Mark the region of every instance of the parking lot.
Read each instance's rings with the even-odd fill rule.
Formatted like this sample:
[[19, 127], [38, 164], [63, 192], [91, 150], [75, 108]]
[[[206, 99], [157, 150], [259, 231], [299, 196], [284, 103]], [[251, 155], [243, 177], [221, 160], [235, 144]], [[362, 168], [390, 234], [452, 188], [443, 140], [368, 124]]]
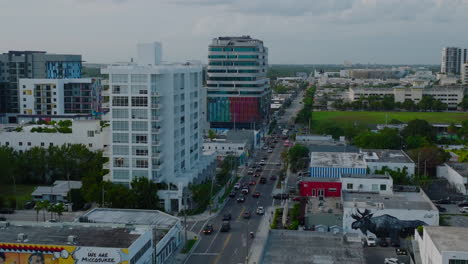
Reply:
[[378, 246], [374, 247], [365, 247], [364, 250], [364, 254], [366, 261], [366, 263], [371, 264], [377, 264], [384, 263], [384, 259], [387, 258], [398, 258], [399, 261], [406, 264], [410, 263], [409, 260], [409, 256], [398, 256], [396, 253], [396, 248], [392, 247], [383, 247]]

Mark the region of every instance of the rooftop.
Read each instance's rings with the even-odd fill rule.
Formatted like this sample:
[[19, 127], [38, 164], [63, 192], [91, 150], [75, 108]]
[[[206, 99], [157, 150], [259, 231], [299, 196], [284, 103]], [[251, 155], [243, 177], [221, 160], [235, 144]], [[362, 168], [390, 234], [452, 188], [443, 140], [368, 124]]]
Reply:
[[158, 229], [169, 229], [175, 225], [180, 221], [178, 218], [157, 210], [148, 210], [126, 209], [97, 208], [95, 208], [82, 216], [87, 218], [87, 221], [94, 223], [106, 223], [121, 224], [144, 225], [150, 225]]
[[392, 194], [367, 193], [361, 192], [351, 192], [343, 191], [342, 194], [343, 203], [343, 207], [351, 208], [356, 207], [361, 208], [378, 209], [382, 209], [378, 206], [382, 204], [385, 209], [395, 209], [418, 210], [437, 210], [433, 204], [423, 191], [415, 192], [396, 192]]
[[302, 182], [339, 182], [341, 181], [340, 178], [336, 178], [326, 177], [327, 178], [319, 177], [302, 177]]
[[447, 164], [463, 177], [468, 177], [468, 163], [449, 163]]
[[308, 231], [300, 232], [292, 230], [271, 230], [266, 244], [264, 256], [261, 263], [275, 264], [286, 263], [290, 264], [309, 263], [319, 263], [336, 264], [340, 263], [355, 264], [365, 263], [363, 253], [362, 247], [360, 243], [344, 242], [342, 235], [334, 235], [333, 233]]
[[468, 252], [468, 240], [466, 239], [468, 236], [468, 228], [455, 227], [441, 226], [424, 226], [424, 235], [428, 234], [431, 238], [437, 248], [441, 253], [444, 251], [455, 251]]
[[387, 174], [385, 175], [379, 174], [342, 174], [341, 178], [354, 178], [371, 179], [389, 179], [392, 177]]
[[311, 152], [311, 156], [310, 167], [324, 167], [347, 168], [367, 168], [366, 164], [364, 161], [362, 154], [353, 153], [333, 152]]
[[82, 185], [81, 181], [64, 181], [58, 180], [54, 182], [53, 186], [39, 186], [32, 192], [32, 196], [40, 196], [50, 194], [66, 196], [68, 193], [70, 189], [79, 189], [83, 186]]
[[368, 162], [376, 162], [397, 163], [414, 163], [412, 159], [403, 151], [402, 150], [376, 149], [362, 149], [361, 151], [364, 155], [365, 160]]
[[27, 240], [21, 243], [29, 244], [62, 245], [66, 245], [68, 241], [68, 236], [77, 236], [77, 246], [96, 247], [127, 248], [143, 234], [144, 230], [131, 230], [121, 227], [112, 227], [73, 225], [57, 224], [47, 223], [49, 224], [33, 225], [17, 225], [11, 224], [9, 227], [2, 229], [1, 242], [8, 243], [18, 243], [18, 234], [23, 233], [27, 236]]

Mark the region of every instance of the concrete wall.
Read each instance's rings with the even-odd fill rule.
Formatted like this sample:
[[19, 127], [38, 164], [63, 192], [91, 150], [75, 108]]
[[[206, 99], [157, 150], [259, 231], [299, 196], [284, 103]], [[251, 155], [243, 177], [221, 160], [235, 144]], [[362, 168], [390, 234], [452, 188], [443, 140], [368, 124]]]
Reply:
[[[173, 226], [161, 240], [157, 242], [156, 247], [156, 263], [164, 263], [172, 254], [181, 245], [183, 241], [181, 234], [182, 227], [180, 221], [175, 225]], [[171, 252], [168, 248], [169, 248], [172, 247], [172, 248]], [[167, 251], [164, 254], [163, 251]]]
[[406, 167], [408, 172], [409, 177], [410, 176], [414, 175], [415, 171], [415, 164], [413, 163], [399, 163], [381, 162], [367, 162], [367, 164], [370, 170], [370, 174], [375, 172], [375, 170], [380, 170], [385, 166], [393, 170], [399, 170], [397, 169], [403, 170], [405, 166]]
[[467, 182], [468, 184], [467, 178], [461, 175], [447, 164], [446, 163], [441, 166], [437, 166], [437, 177], [439, 178], [443, 178], [447, 179], [449, 183], [453, 186], [462, 194], [466, 195], [468, 194], [466, 186]]
[[[135, 256], [139, 251], [139, 250], [143, 248], [147, 242], [152, 240], [152, 233], [150, 230], [146, 230], [128, 249], [129, 249], [129, 260]], [[153, 255], [154, 251], [154, 247], [150, 246], [138, 260], [135, 264], [143, 264], [152, 263]], [[156, 242], [152, 241], [152, 245]]]
[[[390, 176], [389, 179], [375, 178], [356, 178], [342, 177], [342, 182], [343, 190], [351, 191], [368, 192], [375, 192], [383, 194], [392, 194], [393, 190], [393, 181]], [[381, 185], [386, 185], [386, 189], [381, 191]], [[348, 189], [348, 184], [352, 184], [352, 188]]]

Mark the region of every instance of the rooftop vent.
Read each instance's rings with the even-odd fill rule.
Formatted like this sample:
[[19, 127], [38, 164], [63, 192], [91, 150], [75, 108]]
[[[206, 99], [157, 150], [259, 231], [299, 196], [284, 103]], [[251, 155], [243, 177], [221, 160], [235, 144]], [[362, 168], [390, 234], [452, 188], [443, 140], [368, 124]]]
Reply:
[[27, 241], [27, 234], [23, 233], [19, 233], [17, 237], [17, 241], [20, 242], [25, 242], [26, 239]]
[[67, 244], [77, 244], [77, 236], [71, 235], [70, 234], [67, 238]]

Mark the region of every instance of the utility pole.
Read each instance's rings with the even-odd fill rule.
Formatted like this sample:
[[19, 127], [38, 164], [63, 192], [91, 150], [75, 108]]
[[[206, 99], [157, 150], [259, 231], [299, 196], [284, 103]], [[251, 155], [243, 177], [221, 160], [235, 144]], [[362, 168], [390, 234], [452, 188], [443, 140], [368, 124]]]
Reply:
[[186, 191], [185, 193], [183, 189], [182, 200], [183, 198], [184, 208], [184, 234], [185, 232], [184, 238], [185, 242], [184, 245], [184, 249], [187, 245], [187, 216], [186, 214], [187, 206]]
[[209, 215], [211, 215], [212, 211], [212, 196], [213, 186], [214, 176], [216, 175], [216, 171], [211, 178], [211, 184], [209, 202]]

